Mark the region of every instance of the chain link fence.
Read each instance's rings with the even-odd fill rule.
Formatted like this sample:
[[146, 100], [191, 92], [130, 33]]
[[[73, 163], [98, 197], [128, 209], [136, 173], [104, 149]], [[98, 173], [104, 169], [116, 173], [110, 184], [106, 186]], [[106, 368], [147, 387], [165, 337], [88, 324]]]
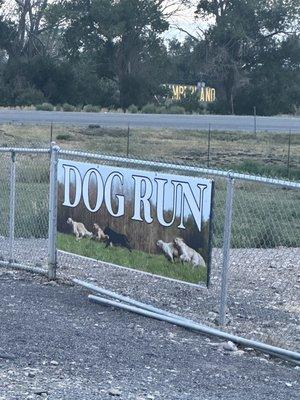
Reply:
[[1, 219], [0, 230], [1, 252], [0, 257], [1, 261], [8, 260], [9, 256], [9, 249], [8, 245], [9, 229], [10, 195], [10, 183], [11, 163], [11, 159], [10, 154], [6, 153], [2, 153], [0, 156], [0, 168], [1, 172], [0, 177], [0, 217]]
[[[38, 153], [33, 150], [29, 153], [15, 153], [15, 202], [14, 229], [12, 257], [10, 252], [11, 234], [11, 183], [13, 160], [13, 152], [6, 150], [0, 153], [0, 164], [2, 171], [0, 180], [1, 198], [1, 264], [27, 264], [33, 271], [37, 268], [45, 272], [50, 262], [54, 269], [57, 262], [57, 276], [68, 279], [79, 278], [95, 282], [106, 288], [143, 301], [213, 327], [222, 323], [222, 329], [236, 335], [293, 350], [299, 349], [300, 271], [300, 183], [282, 181], [179, 164], [172, 164], [63, 150], [58, 151], [61, 158], [99, 164], [158, 171], [210, 178], [215, 180], [214, 217], [214, 231], [211, 284], [209, 289], [203, 287], [160, 278], [148, 274], [61, 251], [49, 257], [53, 237], [49, 242], [49, 232], [53, 234], [55, 213], [49, 214], [49, 178], [51, 169], [52, 180], [56, 180], [55, 171], [55, 157], [50, 169], [49, 149]], [[50, 201], [50, 212], [55, 207]], [[54, 185], [50, 191], [50, 200], [53, 193]], [[58, 236], [58, 249], [60, 244]]]
[[241, 331], [246, 336], [278, 346], [299, 348], [300, 339], [299, 324], [300, 300], [299, 292], [300, 286], [300, 194], [299, 187], [280, 185], [236, 179], [234, 183], [234, 190], [229, 273], [230, 274], [227, 307], [227, 322], [233, 325], [237, 331]]
[[31, 270], [35, 272], [47, 273], [48, 242], [49, 186], [49, 150], [38, 151], [33, 149], [17, 149], [13, 150], [5, 149], [1, 149], [0, 157], [1, 162], [1, 260], [4, 265], [8, 264], [13, 267], [18, 267]]

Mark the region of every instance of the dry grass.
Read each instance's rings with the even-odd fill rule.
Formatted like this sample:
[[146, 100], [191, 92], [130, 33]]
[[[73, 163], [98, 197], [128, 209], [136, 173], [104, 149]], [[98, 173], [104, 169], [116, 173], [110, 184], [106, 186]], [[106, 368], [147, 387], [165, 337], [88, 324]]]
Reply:
[[[258, 173], [283, 177], [287, 176], [288, 142], [288, 135], [284, 134], [261, 133], [231, 132], [224, 132], [212, 131], [211, 137], [210, 160], [208, 164], [212, 167], [226, 169], [234, 169], [252, 173]], [[194, 164], [206, 166], [208, 162], [208, 133], [204, 131], [182, 131], [166, 129], [130, 129], [129, 156], [147, 159], [164, 160], [179, 163]], [[127, 149], [127, 129], [117, 128], [105, 128], [98, 126], [76, 126], [54, 125], [53, 130], [53, 138], [63, 148], [84, 150], [99, 153], [119, 154], [126, 155]], [[50, 125], [15, 125], [0, 125], [0, 146], [48, 146], [50, 142]], [[291, 135], [291, 178], [300, 179], [300, 135]]]

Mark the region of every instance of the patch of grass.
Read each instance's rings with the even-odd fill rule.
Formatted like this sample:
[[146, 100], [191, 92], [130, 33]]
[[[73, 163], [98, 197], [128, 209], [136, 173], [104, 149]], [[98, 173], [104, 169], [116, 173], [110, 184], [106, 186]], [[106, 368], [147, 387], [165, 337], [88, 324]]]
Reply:
[[[288, 178], [288, 170], [287, 166], [274, 165], [270, 164], [263, 164], [259, 162], [255, 162], [248, 160], [249, 161], [244, 161], [239, 165], [232, 165], [232, 170], [239, 172], [243, 172], [248, 174], [264, 176], [272, 176], [280, 178]], [[289, 178], [293, 180], [300, 180], [300, 169], [295, 169], [291, 168]]]
[[98, 260], [128, 267], [144, 271], [163, 276], [194, 283], [198, 283], [201, 281], [206, 282], [206, 270], [203, 268], [195, 268], [188, 264], [174, 263], [173, 264], [167, 261], [163, 255], [154, 255], [139, 251], [134, 250], [130, 252], [126, 249], [119, 247], [107, 247], [106, 249], [104, 244], [88, 239], [83, 239], [80, 241], [76, 241], [74, 236], [60, 233], [58, 235], [58, 248], [62, 250], [88, 257]]
[[65, 134], [58, 134], [56, 137], [57, 140], [60, 141], [71, 141], [72, 139], [72, 135], [67, 133]]
[[98, 137], [106, 136], [112, 138], [128, 137], [127, 136], [127, 129], [119, 128], [108, 128], [97, 125], [89, 125], [89, 126], [80, 132], [84, 135]]
[[[288, 134], [260, 133], [256, 134], [244, 132], [219, 132], [211, 130], [210, 167], [225, 170], [236, 170], [242, 172], [282, 178], [288, 178], [287, 160], [288, 156]], [[208, 160], [208, 132], [204, 130], [200, 131], [161, 129], [130, 129], [129, 148], [129, 156], [144, 159], [156, 160], [189, 165], [207, 166]], [[80, 126], [67, 126], [54, 124], [53, 129], [53, 135], [72, 135], [72, 140], [61, 139], [60, 146], [66, 148], [105, 154], [125, 155], [127, 151], [127, 128], [111, 128], [98, 125]], [[19, 125], [8, 124], [0, 126], [0, 146], [38, 147], [49, 146], [51, 129], [49, 125]], [[290, 163], [290, 179], [296, 180], [300, 178], [300, 135], [292, 135], [291, 140]]]
[[[49, 186], [47, 183], [39, 182], [23, 183], [25, 182], [16, 181], [16, 198], [15, 221], [15, 238], [28, 238], [32, 237], [37, 238], [47, 238], [48, 234], [48, 195]], [[9, 188], [7, 187], [0, 191], [0, 207], [1, 219], [3, 223], [0, 227], [0, 235], [7, 236], [8, 234], [9, 206]]]
[[[243, 182], [236, 185], [234, 196], [231, 246], [235, 248], [272, 248], [280, 246], [289, 247], [298, 247], [300, 238], [300, 194], [299, 190], [293, 190], [265, 185], [261, 185], [251, 182]], [[223, 210], [216, 204], [217, 212]], [[222, 231], [220, 226], [218, 232]], [[221, 235], [217, 238], [221, 239]]]

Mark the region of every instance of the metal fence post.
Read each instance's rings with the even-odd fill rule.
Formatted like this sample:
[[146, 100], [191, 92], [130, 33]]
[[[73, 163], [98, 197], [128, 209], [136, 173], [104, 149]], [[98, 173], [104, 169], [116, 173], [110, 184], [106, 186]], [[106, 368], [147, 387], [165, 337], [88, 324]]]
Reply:
[[232, 219], [233, 198], [234, 194], [234, 180], [231, 176], [229, 171], [227, 181], [226, 208], [225, 213], [225, 220], [223, 236], [223, 261], [222, 265], [221, 286], [220, 312], [219, 319], [220, 325], [225, 325], [226, 313], [228, 283], [229, 267], [230, 249], [231, 237]]
[[57, 170], [59, 147], [52, 141], [50, 149], [50, 174], [49, 197], [49, 220], [48, 243], [48, 275], [49, 279], [56, 279], [57, 255], [56, 239], [57, 235]]
[[16, 164], [15, 162], [16, 158], [16, 154], [13, 150], [11, 153], [11, 162], [10, 181], [10, 185], [9, 206], [9, 262], [12, 263], [13, 261], [14, 245], [15, 223], [15, 195], [16, 173]]
[[207, 159], [207, 166], [209, 169], [210, 165], [210, 155], [211, 139], [211, 125], [209, 122], [208, 137], [208, 144]]
[[288, 148], [287, 165], [287, 178], [290, 179], [290, 161], [291, 145], [291, 129], [289, 130], [288, 143]]
[[130, 140], [130, 127], [128, 123], [127, 138], [127, 143], [126, 156], [129, 157]]

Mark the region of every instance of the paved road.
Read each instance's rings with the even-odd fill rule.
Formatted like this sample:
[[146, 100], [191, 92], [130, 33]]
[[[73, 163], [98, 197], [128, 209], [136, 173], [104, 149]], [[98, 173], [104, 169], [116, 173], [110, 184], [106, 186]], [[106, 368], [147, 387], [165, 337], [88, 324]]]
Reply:
[[[210, 123], [213, 130], [243, 131], [254, 132], [254, 116], [232, 116], [210, 115], [168, 115], [134, 114], [110, 113], [61, 112], [32, 111], [0, 110], [0, 124], [12, 122], [19, 123], [38, 123], [42, 124], [47, 123], [74, 124], [78, 125], [93, 124], [98, 124], [103, 126], [120, 127], [127, 127], [129, 125], [134, 128], [161, 128], [184, 129], [192, 130], [197, 129], [207, 129]], [[300, 133], [300, 118], [294, 117], [257, 117], [256, 126], [258, 131], [287, 132]]]
[[218, 351], [207, 338], [172, 325], [148, 319], [110, 308], [88, 303], [86, 292], [76, 287], [49, 284], [41, 278], [2, 270], [0, 274], [0, 400], [21, 400], [38, 399], [59, 400], [109, 400], [116, 397], [122, 400], [269, 400], [299, 400], [299, 372], [295, 367], [269, 360], [261, 355], [257, 356], [245, 353]]

